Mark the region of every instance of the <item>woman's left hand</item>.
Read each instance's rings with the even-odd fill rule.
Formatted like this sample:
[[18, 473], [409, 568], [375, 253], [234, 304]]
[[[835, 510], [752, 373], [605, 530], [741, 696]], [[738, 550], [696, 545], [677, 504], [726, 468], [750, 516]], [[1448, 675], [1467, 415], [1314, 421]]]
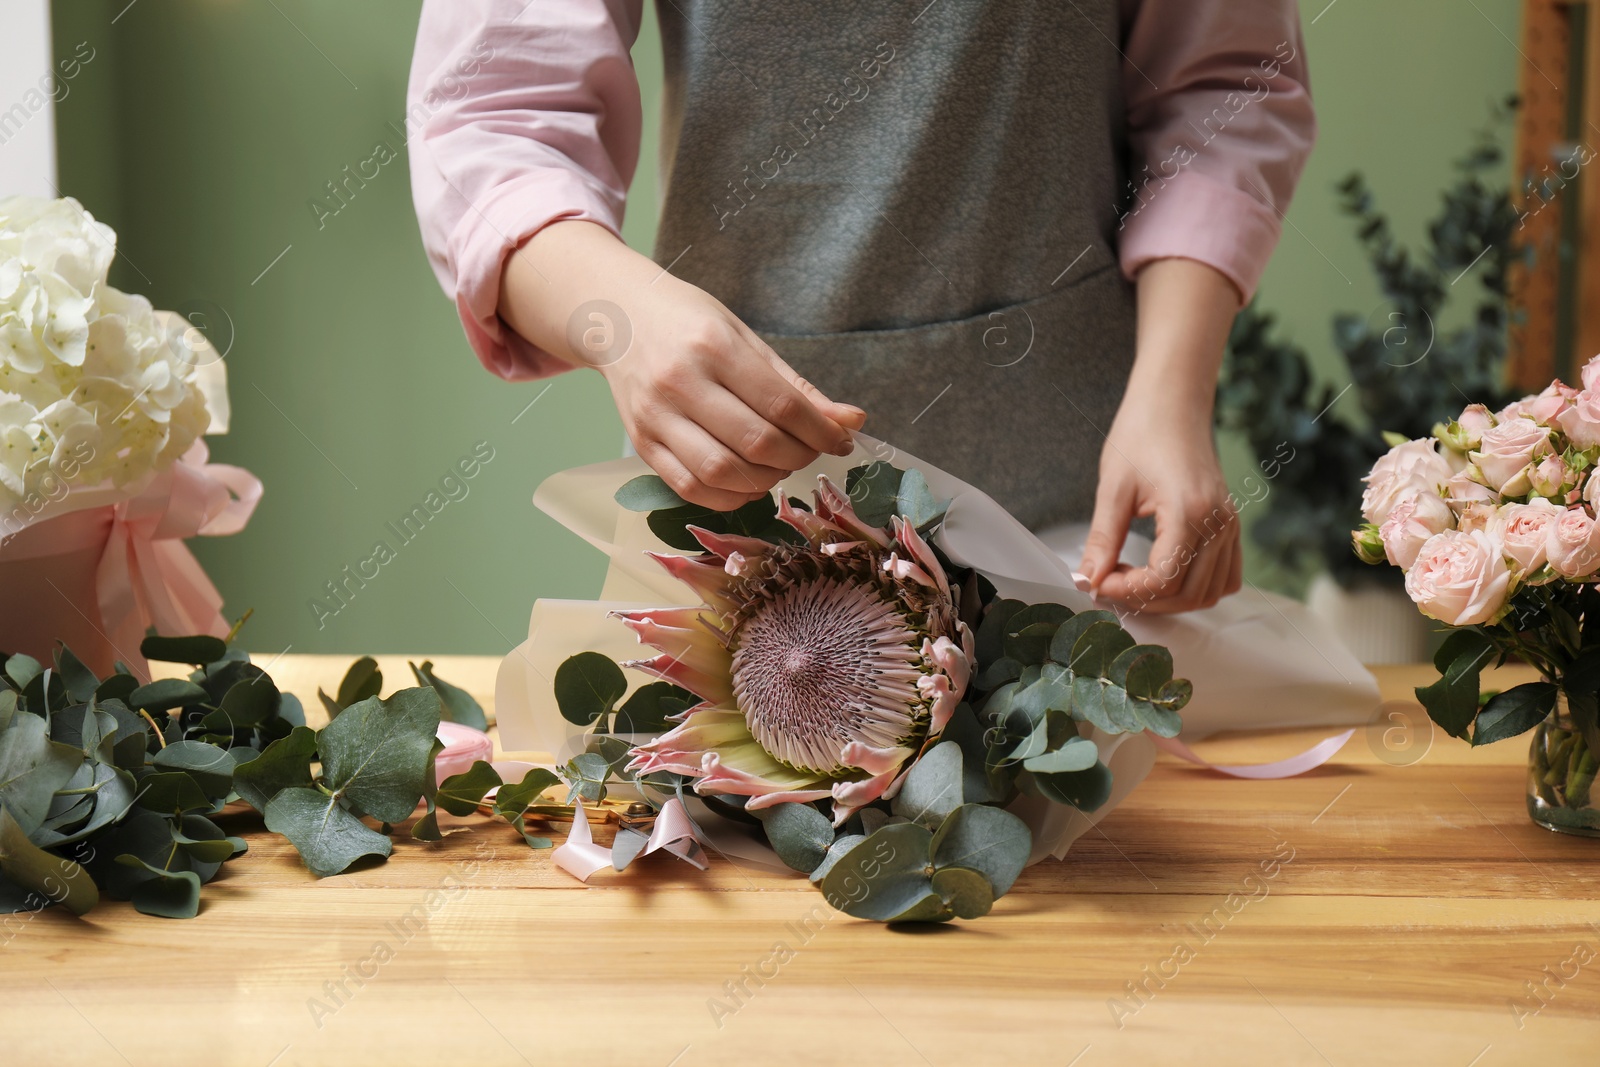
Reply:
[[[1239, 292], [1224, 274], [1197, 261], [1173, 258], [1151, 262], [1138, 274], [1138, 350], [1128, 387], [1102, 452], [1094, 514], [1081, 567], [1097, 596], [1124, 604], [1134, 611], [1170, 613], [1208, 607], [1242, 586], [1242, 560], [1237, 505], [1224, 479], [1211, 431], [1215, 384], [1231, 322], [1239, 307]], [[1147, 565], [1135, 568], [1118, 561], [1132, 519], [1146, 516], [1155, 516], [1156, 536]]]

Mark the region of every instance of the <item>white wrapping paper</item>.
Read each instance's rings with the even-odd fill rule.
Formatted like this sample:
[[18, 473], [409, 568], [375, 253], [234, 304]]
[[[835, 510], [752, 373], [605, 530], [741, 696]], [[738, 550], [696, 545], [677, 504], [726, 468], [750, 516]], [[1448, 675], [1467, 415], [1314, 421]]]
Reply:
[[[1364, 723], [1380, 702], [1376, 681], [1327, 628], [1296, 601], [1249, 587], [1210, 609], [1174, 616], [1128, 614], [1121, 622], [1138, 641], [1166, 645], [1173, 653], [1176, 675], [1193, 681], [1195, 697], [1182, 713], [1186, 742], [1223, 730]], [[579, 651], [594, 650], [623, 661], [646, 654], [623, 623], [605, 617], [613, 609], [695, 604], [692, 593], [642, 553], [665, 550], [649, 531], [643, 515], [622, 510], [612, 496], [624, 482], [651, 471], [641, 459], [630, 457], [557, 473], [540, 485], [533, 502], [611, 559], [599, 601], [538, 600], [532, 610], [528, 640], [507, 655], [497, 677], [496, 706], [503, 749], [562, 762], [582, 749], [584, 730], [559, 716], [551, 683], [559, 663]], [[952, 501], [937, 541], [956, 562], [981, 570], [1005, 596], [1028, 602], [1056, 601], [1076, 611], [1117, 605], [1096, 603], [1076, 588], [1071, 574], [1081, 552], [1082, 529], [1046, 530], [1047, 545], [982, 492], [945, 472], [869, 437], [858, 435], [856, 453], [846, 458], [827, 456], [782, 483], [784, 493], [808, 500], [820, 473], [842, 485], [849, 468], [878, 458], [923, 472], [935, 497]], [[1106, 735], [1096, 729], [1091, 733], [1114, 777], [1111, 799], [1092, 816], [1024, 796], [1011, 807], [1034, 828], [1034, 860], [1064, 856], [1074, 841], [1119, 804], [1150, 772], [1157, 750], [1146, 735]], [[1125, 559], [1148, 552], [1148, 543], [1131, 536]], [[639, 673], [629, 680], [637, 684], [653, 680]], [[746, 842], [736, 852], [751, 859]]]

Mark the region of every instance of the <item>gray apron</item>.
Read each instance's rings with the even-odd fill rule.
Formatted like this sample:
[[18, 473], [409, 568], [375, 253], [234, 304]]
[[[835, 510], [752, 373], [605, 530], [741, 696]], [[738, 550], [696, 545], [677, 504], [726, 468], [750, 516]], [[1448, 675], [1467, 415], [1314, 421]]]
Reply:
[[1100, 451], [1132, 366], [1134, 330], [1133, 290], [1118, 271], [1115, 240], [1125, 174], [1117, 0], [874, 3], [852, 0], [757, 4], [748, 0], [659, 0], [666, 71], [662, 152], [665, 193], [656, 260], [724, 302], [824, 393], [867, 410], [866, 431], [983, 488], [1032, 529], [1090, 517]]

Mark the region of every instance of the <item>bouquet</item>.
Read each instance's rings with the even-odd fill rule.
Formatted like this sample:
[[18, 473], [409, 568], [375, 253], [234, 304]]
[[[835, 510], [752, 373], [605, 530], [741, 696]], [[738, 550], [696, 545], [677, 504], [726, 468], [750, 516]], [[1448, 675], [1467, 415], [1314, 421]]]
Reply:
[[[1600, 743], [1597, 716], [1600, 700], [1600, 527], [1595, 523], [1600, 481], [1593, 472], [1600, 455], [1600, 361], [1599, 356], [1583, 367], [1581, 390], [1557, 382], [1494, 413], [1481, 404], [1469, 405], [1456, 420], [1436, 426], [1432, 438], [1395, 441], [1365, 479], [1362, 526], [1352, 535], [1357, 556], [1370, 563], [1388, 562], [1404, 571], [1406, 591], [1424, 614], [1454, 628], [1435, 657], [1440, 681], [1416, 691], [1433, 720], [1451, 734], [1481, 745], [1536, 729], [1528, 804], [1537, 822], [1600, 832], [1600, 818], [1588, 804]], [[1543, 678], [1479, 700], [1481, 669], [1514, 658], [1534, 666]]]
[[7, 535], [25, 526], [73, 491], [107, 482], [125, 491], [176, 462], [226, 412], [226, 397], [219, 387], [220, 358], [202, 334], [176, 315], [156, 311], [147, 299], [112, 288], [106, 280], [116, 249], [116, 233], [91, 217], [76, 201], [15, 197], [0, 201], [0, 510]]
[[[822, 475], [809, 502], [780, 494], [723, 514], [685, 504], [655, 475], [641, 475], [620, 487], [617, 503], [643, 513], [659, 541], [689, 554], [649, 553], [653, 560], [692, 591], [699, 604], [612, 612], [658, 655], [621, 664], [590, 650], [565, 660], [552, 681], [562, 717], [586, 728], [584, 747], [560, 769], [576, 800], [597, 803], [620, 784], [676, 818], [689, 791], [720, 815], [749, 824], [788, 866], [809, 876], [834, 906], [853, 916], [880, 921], [941, 921], [982, 916], [1008, 890], [1035, 850], [1030, 824], [1007, 808], [1022, 798], [1076, 812], [1094, 812], [1111, 797], [1112, 777], [1100, 747], [1108, 737], [1146, 732], [1173, 738], [1192, 691], [1164, 647], [1138, 643], [1110, 612], [1004, 598], [984, 573], [954, 561], [939, 545], [945, 509], [920, 472], [879, 460], [851, 469], [842, 488]], [[622, 868], [644, 843], [641, 833], [626, 829], [612, 848]], [[629, 694], [623, 666], [660, 679]]]

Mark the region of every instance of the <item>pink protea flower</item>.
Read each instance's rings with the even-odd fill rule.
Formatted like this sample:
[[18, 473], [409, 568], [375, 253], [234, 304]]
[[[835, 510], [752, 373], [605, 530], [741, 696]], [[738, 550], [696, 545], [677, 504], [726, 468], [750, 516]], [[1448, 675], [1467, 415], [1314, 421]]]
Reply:
[[897, 516], [887, 531], [861, 521], [840, 489], [821, 477], [812, 513], [780, 501], [779, 516], [805, 538], [797, 545], [691, 529], [708, 553], [697, 557], [651, 555], [704, 599], [704, 606], [615, 612], [660, 656], [626, 664], [687, 688], [705, 701], [679, 716], [678, 726], [635, 750], [630, 771], [672, 771], [696, 778], [696, 792], [744, 795], [750, 809], [832, 798], [835, 826], [865, 805], [895, 795], [912, 761], [940, 734], [966, 690], [975, 656], [972, 633], [959, 619], [943, 566], [914, 527]]

